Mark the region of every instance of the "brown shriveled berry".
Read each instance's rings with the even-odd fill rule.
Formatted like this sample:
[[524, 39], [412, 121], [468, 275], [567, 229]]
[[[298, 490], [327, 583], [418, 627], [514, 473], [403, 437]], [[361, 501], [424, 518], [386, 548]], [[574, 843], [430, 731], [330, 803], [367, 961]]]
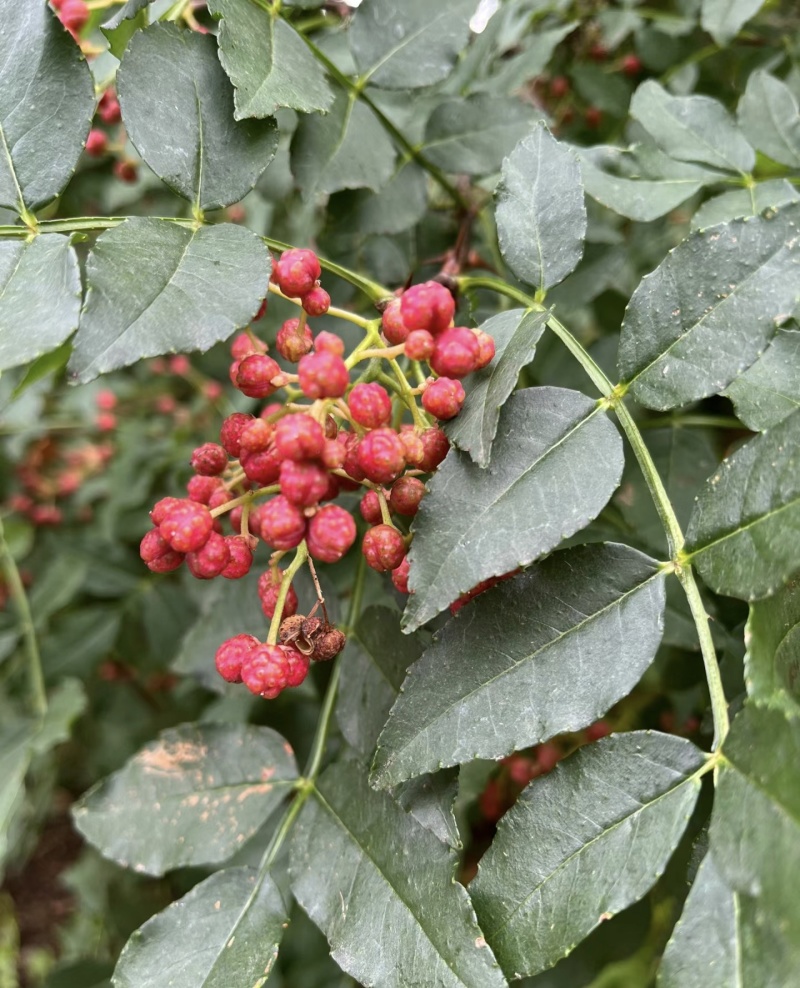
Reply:
[[302, 633], [302, 626], [305, 619], [305, 615], [292, 614], [283, 618], [279, 631], [279, 639], [282, 644], [287, 644], [294, 643]]
[[341, 652], [346, 643], [346, 638], [345, 634], [337, 629], [332, 628], [316, 638], [314, 650], [311, 656], [312, 660], [317, 661], [328, 661], [332, 659]]

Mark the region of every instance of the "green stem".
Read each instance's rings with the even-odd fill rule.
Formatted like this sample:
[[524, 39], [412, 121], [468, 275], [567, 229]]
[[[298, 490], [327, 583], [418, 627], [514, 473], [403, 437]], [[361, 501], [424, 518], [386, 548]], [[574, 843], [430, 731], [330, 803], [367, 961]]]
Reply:
[[19, 628], [24, 640], [28, 659], [28, 671], [32, 705], [35, 713], [39, 716], [44, 716], [48, 707], [47, 698], [38, 643], [29, 603], [18, 569], [6, 540], [2, 518], [0, 518], [0, 566], [17, 613]]
[[[331, 306], [327, 310], [326, 315], [353, 323], [362, 328], [368, 328], [370, 325], [370, 321], [349, 311]], [[287, 301], [298, 306], [302, 307], [302, 300], [298, 298], [292, 298], [286, 295], [275, 285], [270, 283], [268, 287], [270, 292], [277, 295]]]
[[400, 367], [396, 359], [393, 358], [388, 360], [398, 382], [400, 393], [405, 403], [409, 409], [416, 426], [423, 429], [428, 428], [428, 423], [424, 418], [416, 402], [408, 381], [403, 371]]
[[267, 643], [273, 645], [277, 643], [285, 602], [292, 580], [297, 572], [305, 562], [308, 557], [307, 544], [303, 540], [298, 547], [294, 559], [284, 572], [268, 634]]

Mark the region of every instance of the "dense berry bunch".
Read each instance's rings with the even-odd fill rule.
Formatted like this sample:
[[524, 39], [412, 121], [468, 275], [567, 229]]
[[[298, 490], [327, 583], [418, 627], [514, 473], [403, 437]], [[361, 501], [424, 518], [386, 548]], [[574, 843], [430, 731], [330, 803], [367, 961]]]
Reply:
[[[154, 527], [142, 538], [141, 556], [152, 571], [166, 573], [185, 563], [195, 577], [238, 579], [249, 573], [259, 541], [273, 553], [257, 584], [262, 611], [272, 623], [267, 644], [240, 634], [220, 645], [216, 663], [222, 676], [268, 698], [303, 680], [311, 659], [330, 659], [344, 644], [343, 635], [322, 619], [297, 615], [298, 598], [277, 562], [283, 554], [298, 549], [297, 561], [336, 563], [353, 547], [359, 533], [352, 509], [339, 496], [361, 490], [358, 515], [367, 525], [360, 545], [370, 568], [389, 574], [396, 589], [409, 593], [409, 520], [419, 511], [426, 489], [423, 477], [436, 469], [448, 453], [449, 441], [432, 419], [450, 419], [459, 413], [466, 393], [459, 379], [487, 365], [494, 355], [494, 342], [484, 333], [452, 325], [456, 307], [451, 293], [435, 281], [413, 286], [386, 306], [381, 319], [368, 324], [368, 337], [347, 358], [343, 338], [326, 330], [313, 335], [306, 320], [329, 311], [331, 300], [320, 284], [321, 265], [312, 250], [286, 250], [274, 265], [269, 291], [297, 301], [301, 315], [285, 321], [277, 331], [276, 357], [297, 366], [296, 373], [281, 365], [251, 328], [235, 337], [231, 345], [230, 381], [246, 398], [268, 404], [225, 417], [217, 437], [195, 449], [190, 459], [193, 470], [184, 498], [162, 498], [150, 512]], [[411, 387], [396, 357], [429, 362], [431, 375], [417, 374], [420, 385]], [[389, 389], [390, 374], [376, 380], [375, 358], [385, 358], [399, 384]], [[222, 528], [226, 516], [233, 531]]]

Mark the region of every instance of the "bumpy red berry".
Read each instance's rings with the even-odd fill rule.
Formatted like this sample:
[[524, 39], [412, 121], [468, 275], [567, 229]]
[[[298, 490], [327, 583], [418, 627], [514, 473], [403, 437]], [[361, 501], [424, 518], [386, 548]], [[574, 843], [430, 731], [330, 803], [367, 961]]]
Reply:
[[260, 416], [257, 420], [252, 418], [242, 430], [239, 443], [240, 450], [239, 457], [243, 457], [251, 454], [263, 452], [269, 448], [275, 434], [275, 426]]
[[96, 129], [92, 129], [87, 137], [85, 149], [90, 156], [98, 157], [103, 155], [107, 151], [108, 142], [107, 135], [102, 130]]
[[420, 436], [425, 452], [423, 461], [419, 464], [419, 468], [425, 472], [432, 472], [446, 457], [450, 447], [449, 440], [443, 431], [437, 427], [433, 427], [422, 432]]
[[204, 476], [216, 476], [222, 473], [228, 465], [228, 455], [226, 451], [221, 445], [209, 442], [198, 447], [192, 452], [191, 465], [195, 472]]
[[344, 341], [338, 335], [325, 331], [321, 331], [316, 337], [314, 341], [314, 348], [316, 352], [328, 352], [340, 357], [344, 355], [345, 349]]
[[388, 392], [380, 385], [376, 383], [362, 383], [356, 385], [351, 391], [347, 399], [348, 404], [353, 420], [367, 429], [375, 429], [388, 424], [392, 414], [392, 403]]
[[221, 572], [221, 576], [227, 579], [241, 579], [250, 571], [253, 560], [253, 552], [249, 543], [249, 539], [240, 535], [227, 536], [225, 540], [229, 551], [229, 562]]
[[316, 284], [312, 289], [302, 296], [302, 306], [308, 315], [312, 317], [320, 316], [326, 313], [329, 309], [331, 300], [329, 293]]
[[290, 297], [300, 297], [312, 290], [321, 273], [319, 261], [313, 251], [306, 249], [291, 249], [283, 252], [275, 267], [275, 276], [281, 290], [286, 295]]
[[207, 505], [210, 499], [215, 492], [221, 488], [222, 482], [220, 478], [212, 476], [198, 475], [191, 477], [187, 484], [187, 492], [191, 500]]
[[403, 321], [400, 303], [400, 299], [393, 299], [386, 307], [382, 315], [382, 332], [388, 342], [393, 345], [397, 345], [405, 342], [410, 332], [409, 328]]
[[315, 399], [328, 397], [333, 398], [343, 396], [349, 384], [349, 374], [346, 366], [341, 357], [329, 352], [324, 351], [308, 354], [301, 359], [298, 366], [299, 383], [302, 391], [308, 398]]
[[430, 385], [422, 395], [422, 402], [424, 409], [440, 420], [448, 420], [454, 417], [459, 413], [465, 399], [465, 391], [460, 382], [446, 377], [441, 377]]
[[80, 32], [86, 24], [89, 18], [89, 10], [85, 0], [64, 0], [59, 13], [59, 17], [66, 28], [75, 33]]
[[326, 563], [337, 563], [353, 545], [357, 534], [355, 522], [349, 512], [337, 505], [325, 505], [314, 516], [309, 523], [307, 541], [309, 552], [313, 558]]
[[391, 573], [391, 578], [394, 586], [400, 592], [406, 594], [410, 592], [408, 584], [410, 565], [407, 554], [398, 566]]
[[301, 509], [282, 495], [278, 495], [262, 506], [260, 515], [262, 539], [274, 549], [284, 551], [296, 547], [303, 540], [306, 530], [306, 519]]
[[454, 327], [443, 332], [436, 338], [434, 352], [430, 362], [434, 371], [441, 376], [452, 378], [461, 378], [472, 372], [476, 367], [480, 358], [480, 345], [477, 338], [469, 329], [462, 327]]
[[422, 441], [418, 433], [411, 428], [404, 428], [400, 433], [400, 439], [403, 446], [406, 463], [412, 467], [420, 467], [424, 460], [425, 456], [425, 449]]
[[275, 391], [276, 387], [270, 382], [281, 373], [279, 365], [270, 357], [265, 354], [250, 354], [240, 361], [236, 374], [236, 387], [249, 397], [258, 399], [267, 397]]
[[241, 670], [242, 683], [253, 693], [269, 699], [275, 698], [287, 684], [287, 660], [282, 647], [277, 645], [260, 645], [248, 652], [244, 659]]
[[286, 658], [286, 687], [296, 687], [302, 684], [307, 676], [310, 664], [310, 657], [304, 654], [292, 645], [282, 645]]
[[369, 490], [361, 500], [359, 507], [363, 519], [371, 525], [379, 524], [382, 519], [382, 515], [379, 497], [375, 491]]
[[428, 361], [433, 356], [435, 349], [435, 337], [426, 330], [415, 330], [410, 332], [405, 342], [405, 355], [413, 360], [422, 361]]
[[120, 105], [113, 90], [108, 89], [102, 95], [98, 105], [98, 113], [102, 120], [107, 124], [113, 124], [121, 122], [121, 112]]
[[151, 571], [158, 573], [167, 573], [179, 567], [183, 561], [185, 555], [175, 551], [163, 537], [157, 528], [153, 528], [142, 539], [140, 545], [140, 556]]
[[381, 524], [367, 530], [362, 543], [362, 550], [368, 565], [380, 573], [396, 569], [402, 561], [406, 553], [406, 547], [404, 539], [401, 533], [391, 525]]
[[479, 358], [475, 369], [479, 370], [485, 367], [491, 362], [495, 355], [496, 349], [494, 339], [487, 333], [481, 330], [476, 330], [474, 333], [479, 345]]
[[403, 323], [411, 330], [424, 329], [435, 335], [445, 331], [449, 326], [454, 316], [455, 306], [453, 297], [445, 287], [435, 282], [430, 281], [410, 287], [400, 298], [400, 310]]
[[293, 504], [303, 507], [309, 507], [319, 502], [328, 490], [328, 475], [325, 469], [315, 461], [307, 460], [298, 461], [290, 460], [283, 460], [280, 469], [280, 482], [282, 494]]
[[279, 455], [284, 459], [299, 461], [309, 459], [316, 459], [322, 456], [326, 441], [324, 431], [317, 421], [307, 414], [295, 413], [286, 416], [279, 420], [275, 428], [275, 435], [274, 439]]
[[268, 348], [266, 343], [251, 333], [244, 332], [237, 335], [232, 342], [230, 350], [232, 357], [237, 360], [241, 360], [245, 357], [253, 353], [266, 353]]
[[333, 439], [327, 439], [321, 455], [321, 461], [328, 470], [338, 470], [343, 468], [345, 461], [346, 453], [345, 446], [341, 443]]
[[187, 499], [169, 507], [159, 526], [160, 533], [175, 551], [186, 553], [196, 552], [206, 543], [213, 529], [213, 519], [206, 506]]
[[234, 499], [233, 494], [220, 485], [211, 495], [208, 501], [208, 507], [212, 510], [225, 504]]
[[624, 74], [633, 77], [639, 75], [642, 70], [642, 62], [636, 55], [631, 53], [623, 57], [621, 64], [621, 68]]
[[[282, 571], [276, 568], [271, 568], [260, 575], [258, 583], [258, 592], [263, 612], [266, 617], [271, 620], [274, 615], [283, 576]], [[285, 598], [282, 616], [286, 618], [296, 614], [298, 607], [298, 599], [294, 587], [290, 585]]]
[[227, 417], [223, 422], [220, 432], [220, 442], [231, 457], [239, 458], [242, 432], [254, 419], [253, 415], [237, 412]]
[[192, 575], [199, 579], [211, 579], [220, 575], [230, 562], [230, 550], [226, 539], [216, 531], [212, 531], [203, 546], [193, 552], [189, 552], [186, 557], [187, 565]]
[[293, 363], [297, 362], [313, 349], [313, 338], [311, 330], [307, 324], [300, 330], [300, 321], [297, 317], [284, 322], [277, 335], [276, 342], [276, 349], [283, 358]]
[[280, 471], [281, 460], [273, 444], [267, 449], [253, 454], [241, 452], [240, 462], [245, 474], [249, 480], [261, 486], [267, 486], [275, 483], [278, 479]]
[[259, 647], [261, 643], [257, 638], [248, 634], [239, 634], [223, 642], [216, 651], [215, 662], [217, 670], [224, 680], [230, 683], [238, 683], [242, 681], [241, 672], [244, 662], [253, 650]]
[[367, 433], [360, 441], [357, 454], [359, 466], [367, 478], [375, 483], [389, 484], [405, 469], [405, 460], [403, 444], [396, 432], [388, 428], [379, 428]]
[[151, 519], [156, 526], [160, 525], [166, 516], [169, 510], [182, 503], [182, 499], [171, 497], [166, 497], [159, 500], [154, 506], [150, 512]]
[[405, 516], [412, 516], [416, 514], [421, 500], [425, 493], [425, 485], [415, 477], [402, 476], [392, 486], [389, 501], [389, 505], [392, 511]]

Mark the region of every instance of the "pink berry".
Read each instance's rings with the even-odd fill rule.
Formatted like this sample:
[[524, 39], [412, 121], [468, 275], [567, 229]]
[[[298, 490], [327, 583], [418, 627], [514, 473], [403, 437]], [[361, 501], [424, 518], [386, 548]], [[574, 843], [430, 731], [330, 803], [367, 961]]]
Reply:
[[304, 538], [306, 531], [306, 519], [301, 509], [291, 502], [284, 495], [278, 495], [261, 507], [261, 536], [273, 549], [283, 551], [296, 547]]
[[494, 339], [488, 334], [481, 330], [477, 330], [473, 332], [479, 344], [479, 356], [475, 369], [480, 370], [487, 366], [493, 359], [496, 351]]
[[284, 651], [287, 663], [286, 682], [287, 687], [296, 687], [301, 685], [306, 678], [309, 670], [311, 657], [305, 655], [292, 645], [282, 645], [281, 647]]
[[198, 475], [194, 475], [187, 483], [187, 491], [190, 500], [195, 501], [199, 503], [208, 505], [210, 499], [215, 492], [221, 488], [222, 482], [218, 477]]
[[393, 299], [386, 307], [382, 315], [382, 331], [384, 336], [389, 343], [393, 345], [397, 345], [406, 341], [410, 331], [403, 321], [401, 312], [400, 299]]
[[87, 154], [94, 157], [102, 156], [107, 151], [108, 140], [105, 132], [99, 129], [93, 128], [89, 133], [87, 137], [85, 148]]
[[405, 469], [405, 461], [403, 445], [397, 433], [388, 428], [379, 428], [371, 431], [362, 438], [358, 448], [358, 463], [367, 478], [375, 483], [389, 484]]
[[392, 583], [399, 592], [406, 594], [410, 593], [408, 583], [410, 566], [407, 554], [403, 559], [399, 566], [392, 570], [391, 575]]
[[328, 489], [328, 475], [324, 468], [316, 462], [309, 460], [296, 461], [292, 460], [283, 460], [280, 469], [280, 482], [282, 495], [292, 503], [301, 507], [309, 507], [317, 503], [326, 493]]
[[111, 411], [118, 405], [118, 400], [114, 392], [107, 389], [103, 389], [98, 392], [95, 397], [95, 403], [98, 409], [105, 411]]
[[299, 381], [301, 389], [308, 398], [315, 399], [329, 397], [333, 398], [343, 396], [349, 384], [349, 374], [346, 366], [341, 357], [324, 351], [308, 354], [301, 359], [298, 366]]
[[261, 453], [268, 449], [273, 441], [276, 429], [273, 424], [260, 417], [256, 419], [252, 419], [246, 424], [241, 432], [239, 444], [239, 458], [256, 453]]
[[203, 546], [193, 552], [189, 552], [186, 557], [187, 566], [192, 574], [199, 579], [211, 579], [221, 574], [230, 562], [230, 550], [226, 539], [216, 532], [212, 531]]
[[169, 572], [179, 567], [183, 561], [184, 555], [172, 549], [156, 527], [149, 531], [142, 539], [140, 545], [140, 556], [151, 571], [161, 573]]
[[166, 497], [159, 500], [154, 506], [150, 512], [150, 516], [155, 526], [160, 525], [170, 509], [182, 503], [182, 500], [174, 497]]
[[236, 387], [249, 397], [258, 399], [267, 397], [275, 391], [276, 387], [270, 382], [281, 373], [279, 365], [271, 358], [265, 354], [250, 354], [240, 361], [236, 374]]
[[309, 552], [313, 558], [326, 563], [337, 563], [353, 545], [357, 534], [355, 522], [349, 513], [337, 505], [328, 504], [318, 510], [309, 523], [307, 540]]
[[366, 532], [362, 544], [362, 551], [369, 566], [379, 572], [384, 572], [396, 569], [402, 561], [406, 554], [406, 547], [403, 535], [391, 525], [381, 524], [371, 528]]
[[318, 285], [316, 285], [302, 297], [302, 304], [303, 308], [309, 316], [314, 317], [320, 316], [326, 313], [329, 309], [331, 300], [328, 292]]
[[321, 268], [318, 259], [313, 251], [305, 249], [291, 249], [283, 252], [274, 269], [275, 277], [282, 292], [289, 297], [299, 297], [305, 295], [313, 289], [316, 281], [321, 275]]
[[480, 345], [476, 337], [468, 328], [456, 327], [444, 331], [436, 338], [434, 353], [430, 361], [433, 369], [440, 376], [452, 378], [461, 378], [472, 372], [476, 367], [480, 358]]
[[196, 552], [205, 544], [213, 530], [213, 520], [207, 507], [187, 499], [169, 507], [164, 518], [158, 527], [161, 534], [174, 550], [185, 553]]
[[212, 510], [229, 502], [234, 499], [233, 494], [222, 486], [220, 486], [210, 495], [208, 502], [209, 509]]
[[405, 355], [413, 360], [422, 361], [429, 361], [433, 354], [435, 349], [435, 339], [433, 335], [426, 330], [421, 329], [410, 332], [405, 342]]
[[360, 512], [365, 521], [371, 525], [379, 524], [382, 519], [382, 515], [380, 503], [378, 495], [375, 491], [369, 489], [362, 499], [359, 506]]
[[279, 478], [281, 461], [273, 444], [268, 449], [255, 453], [241, 453], [240, 462], [247, 478], [252, 482], [261, 486], [268, 486], [274, 484]]
[[215, 660], [216, 669], [225, 681], [232, 683], [241, 683], [241, 671], [244, 662], [251, 652], [260, 646], [261, 642], [253, 636], [248, 634], [240, 634], [223, 642], [216, 651]]
[[358, 455], [361, 439], [355, 434], [351, 434], [345, 438], [344, 446], [345, 452], [344, 469], [347, 474], [355, 481], [359, 482], [364, 480], [366, 476], [359, 463]]
[[80, 32], [86, 24], [89, 18], [89, 10], [84, 0], [65, 0], [59, 12], [59, 16], [62, 22], [67, 29], [73, 32]]
[[221, 572], [222, 576], [227, 579], [241, 579], [250, 571], [253, 560], [253, 553], [247, 538], [240, 535], [232, 535], [225, 538], [229, 553], [229, 562]]
[[584, 733], [587, 741], [592, 742], [596, 741], [610, 734], [612, 730], [611, 726], [604, 720], [600, 720], [590, 725], [586, 728]]
[[454, 316], [455, 306], [453, 297], [445, 287], [432, 281], [412, 286], [400, 297], [400, 310], [403, 322], [410, 330], [425, 329], [435, 336], [448, 328]]
[[287, 661], [283, 649], [277, 645], [270, 645], [260, 644], [246, 654], [241, 669], [242, 682], [253, 693], [271, 699], [276, 697], [287, 684]]
[[128, 183], [134, 183], [138, 177], [138, 170], [136, 164], [130, 161], [121, 161], [119, 160], [114, 162], [112, 169], [114, 175], [122, 181]]
[[321, 331], [314, 340], [314, 348], [316, 352], [328, 352], [340, 357], [344, 356], [345, 347], [344, 342], [338, 335], [325, 331]]
[[109, 124], [119, 123], [121, 120], [121, 112], [120, 105], [113, 90], [109, 89], [104, 92], [99, 102], [98, 109], [99, 115], [104, 123]]
[[634, 54], [629, 54], [624, 56], [621, 63], [621, 68], [624, 74], [630, 77], [635, 77], [639, 75], [642, 70], [642, 61]]
[[422, 441], [419, 435], [411, 428], [403, 428], [399, 434], [401, 442], [403, 446], [405, 459], [407, 464], [412, 467], [420, 467], [424, 460], [425, 456], [425, 449]]
[[422, 395], [422, 403], [425, 410], [440, 420], [448, 420], [454, 417], [459, 413], [465, 399], [465, 391], [460, 382], [446, 377], [441, 377], [430, 385]]
[[240, 453], [241, 436], [243, 431], [254, 419], [253, 415], [237, 412], [227, 417], [223, 422], [220, 432], [220, 442], [231, 457], [238, 458]]
[[387, 391], [380, 385], [376, 383], [362, 383], [356, 385], [351, 391], [347, 399], [349, 408], [354, 421], [368, 429], [375, 429], [388, 424], [392, 414], [392, 401]]
[[394, 512], [406, 516], [412, 516], [416, 514], [421, 500], [425, 493], [425, 485], [418, 479], [414, 477], [402, 476], [393, 485], [390, 492], [389, 505]]
[[228, 455], [226, 451], [221, 445], [209, 442], [204, 444], [193, 451], [191, 459], [191, 465], [195, 472], [204, 476], [217, 476], [223, 472], [228, 464]]
[[419, 468], [427, 473], [434, 471], [446, 457], [450, 447], [449, 440], [442, 430], [437, 427], [433, 427], [422, 432], [420, 436], [425, 452], [424, 460], [419, 464]]
[[345, 448], [343, 444], [335, 440], [327, 439], [324, 446], [321, 456], [321, 461], [328, 470], [338, 470], [343, 468], [345, 460], [346, 454]]
[[293, 318], [284, 322], [277, 335], [276, 342], [276, 348], [281, 356], [286, 360], [295, 363], [312, 350], [313, 346], [313, 336], [310, 328], [306, 323], [301, 332], [299, 319]]
[[[276, 568], [267, 570], [260, 575], [258, 583], [258, 591], [263, 613], [270, 621], [274, 615], [283, 576], [282, 571]], [[290, 585], [285, 598], [282, 617], [290, 617], [297, 613], [298, 605], [298, 599], [294, 587]]]
[[267, 344], [254, 335], [244, 332], [237, 335], [232, 342], [230, 350], [232, 357], [236, 360], [240, 360], [249, 355], [255, 353], [259, 353], [263, 354], [267, 352]]
[[274, 440], [279, 454], [283, 459], [294, 460], [316, 459], [322, 456], [326, 441], [324, 431], [317, 421], [307, 414], [295, 413], [286, 416], [279, 420], [275, 428], [275, 435]]

